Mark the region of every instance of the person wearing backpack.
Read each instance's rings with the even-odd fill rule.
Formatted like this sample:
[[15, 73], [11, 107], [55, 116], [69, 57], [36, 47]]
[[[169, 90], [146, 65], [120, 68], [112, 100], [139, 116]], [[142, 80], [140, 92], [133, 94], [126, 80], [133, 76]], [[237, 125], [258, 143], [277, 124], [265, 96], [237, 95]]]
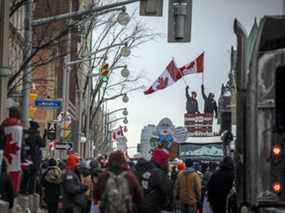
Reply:
[[61, 170], [57, 165], [57, 161], [54, 159], [50, 159], [49, 161], [49, 165], [42, 177], [41, 184], [44, 189], [44, 199], [47, 204], [48, 212], [49, 213], [57, 213], [60, 201], [62, 198], [62, 188], [63, 174]]
[[143, 195], [137, 178], [130, 170], [124, 155], [121, 151], [113, 151], [110, 155], [106, 171], [102, 172], [99, 176], [95, 187], [94, 200], [98, 205], [101, 213], [136, 213], [137, 211], [136, 206], [141, 202]]
[[201, 197], [201, 179], [194, 168], [193, 167], [193, 163], [191, 159], [187, 159], [185, 162], [186, 166], [185, 170], [180, 172], [178, 175], [176, 183], [176, 194], [179, 201], [181, 201], [182, 205], [182, 212], [185, 213], [195, 213], [196, 211], [197, 206], [200, 201]]
[[156, 148], [153, 152], [151, 161], [141, 160], [138, 164], [136, 170], [141, 184], [143, 189], [144, 194], [144, 198], [139, 207], [139, 212], [142, 213], [150, 212], [153, 213], [157, 213], [163, 210], [168, 210], [170, 206], [171, 197], [172, 195], [171, 184], [170, 180], [168, 176], [168, 166], [169, 154], [167, 150], [160, 148]]

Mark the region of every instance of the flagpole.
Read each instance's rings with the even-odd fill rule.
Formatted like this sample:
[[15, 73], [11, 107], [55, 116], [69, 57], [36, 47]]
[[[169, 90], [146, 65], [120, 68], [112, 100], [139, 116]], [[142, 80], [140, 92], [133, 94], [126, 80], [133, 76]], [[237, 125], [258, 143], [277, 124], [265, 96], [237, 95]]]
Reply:
[[202, 83], [204, 86], [204, 78], [205, 66], [206, 62], [205, 64], [205, 57], [206, 59], [205, 55], [205, 51], [203, 51], [204, 56], [204, 60], [203, 58], [204, 62], [203, 64], [204, 68], [202, 74]]

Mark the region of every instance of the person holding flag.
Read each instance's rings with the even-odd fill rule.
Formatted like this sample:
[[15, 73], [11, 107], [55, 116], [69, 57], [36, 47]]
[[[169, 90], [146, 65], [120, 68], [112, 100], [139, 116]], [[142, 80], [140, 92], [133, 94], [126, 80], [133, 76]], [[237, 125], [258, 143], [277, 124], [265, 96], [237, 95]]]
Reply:
[[217, 108], [217, 104], [215, 100], [214, 99], [215, 96], [214, 93], [209, 92], [208, 96], [205, 95], [205, 91], [203, 83], [201, 86], [202, 94], [202, 96], [204, 100], [204, 113], [209, 113], [214, 114], [215, 112], [215, 117], [216, 119], [218, 115]]
[[194, 91], [191, 92], [191, 97], [189, 94], [189, 86], [187, 86], [186, 89], [186, 96], [187, 100], [186, 105], [186, 109], [187, 113], [199, 113], [198, 100], [197, 102], [196, 96], [197, 98], [197, 93]]

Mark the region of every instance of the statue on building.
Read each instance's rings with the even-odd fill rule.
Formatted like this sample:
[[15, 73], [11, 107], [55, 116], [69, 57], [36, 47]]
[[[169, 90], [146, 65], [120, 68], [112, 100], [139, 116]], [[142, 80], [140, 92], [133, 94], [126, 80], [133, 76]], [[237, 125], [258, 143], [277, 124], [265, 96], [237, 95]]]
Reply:
[[215, 112], [215, 114], [216, 119], [218, 114], [217, 109], [217, 104], [215, 100], [214, 99], [215, 96], [214, 93], [209, 93], [207, 97], [205, 94], [204, 86], [202, 83], [201, 88], [202, 92], [202, 96], [204, 100], [204, 113], [209, 113], [214, 114]]
[[194, 91], [191, 92], [191, 97], [189, 94], [189, 86], [187, 86], [186, 89], [186, 96], [187, 100], [186, 105], [186, 109], [187, 113], [199, 113], [198, 102], [196, 98], [197, 98], [197, 93]]

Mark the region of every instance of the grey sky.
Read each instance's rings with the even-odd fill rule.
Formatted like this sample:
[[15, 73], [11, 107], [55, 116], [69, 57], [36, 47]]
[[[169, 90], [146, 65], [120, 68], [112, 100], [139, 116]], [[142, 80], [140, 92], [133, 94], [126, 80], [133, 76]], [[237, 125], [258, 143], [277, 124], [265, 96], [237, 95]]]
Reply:
[[[194, 59], [200, 52], [205, 51], [205, 86], [206, 92], [213, 91], [216, 95], [216, 100], [219, 95], [221, 84], [226, 81], [230, 66], [230, 48], [232, 45], [236, 46], [236, 39], [233, 30], [233, 21], [236, 16], [249, 32], [256, 16], [259, 19], [265, 15], [280, 15], [282, 12], [282, 0], [193, 0], [193, 6], [192, 29], [192, 39], [191, 43], [167, 43], [167, 25], [168, 1], [164, 0], [164, 13], [162, 18], [144, 17], [137, 17], [140, 19], [155, 31], [163, 35], [159, 42], [150, 42], [141, 46], [131, 53], [136, 57], [130, 57], [128, 64], [131, 72], [135, 73], [139, 73], [143, 72], [146, 78], [145, 85], [150, 86], [153, 82], [162, 72], [173, 56], [178, 66], [184, 65]], [[157, 124], [164, 117], [168, 117], [173, 121], [176, 126], [183, 126], [185, 106], [185, 83], [181, 79], [180, 81], [166, 89], [145, 97], [142, 92], [130, 94], [130, 101], [127, 105], [129, 113], [128, 137], [129, 147], [139, 143], [140, 139], [141, 129], [148, 124]], [[190, 86], [190, 90], [194, 90], [198, 92], [198, 96], [200, 96], [201, 75], [187, 75], [185, 80]], [[119, 108], [122, 104], [121, 100], [117, 100], [109, 104], [109, 108], [114, 109]], [[204, 108], [201, 100], [199, 105], [200, 111]], [[138, 8], [138, 4], [133, 4], [130, 9]]]

